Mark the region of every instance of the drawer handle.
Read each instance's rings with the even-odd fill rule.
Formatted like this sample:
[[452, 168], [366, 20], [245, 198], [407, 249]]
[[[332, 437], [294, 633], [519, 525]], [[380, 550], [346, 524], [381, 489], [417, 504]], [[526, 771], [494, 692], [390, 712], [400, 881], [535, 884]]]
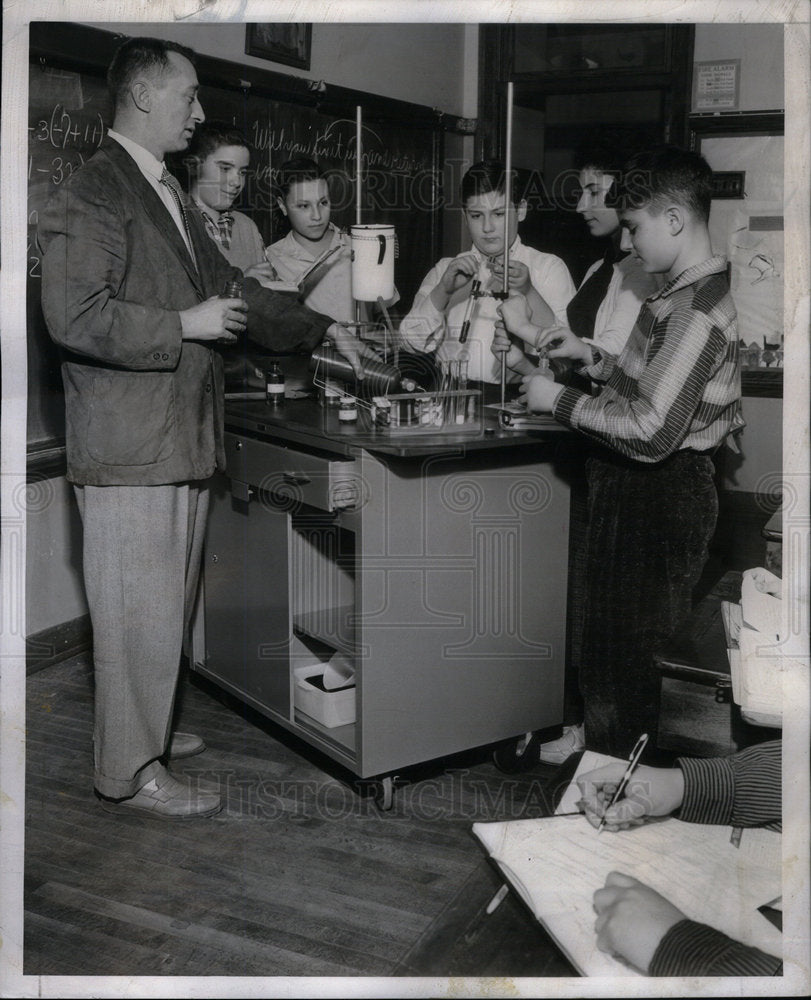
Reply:
[[284, 482], [293, 485], [305, 485], [310, 483], [311, 479], [303, 473], [287, 472], [282, 472], [282, 478]]

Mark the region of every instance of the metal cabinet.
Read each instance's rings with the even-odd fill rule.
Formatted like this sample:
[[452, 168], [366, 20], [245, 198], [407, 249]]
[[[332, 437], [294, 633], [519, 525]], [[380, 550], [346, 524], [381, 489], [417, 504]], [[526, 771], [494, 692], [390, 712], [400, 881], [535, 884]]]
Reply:
[[[193, 629], [193, 667], [364, 778], [386, 776], [401, 768], [559, 723], [562, 718], [568, 548], [569, 487], [559, 461], [548, 457], [542, 441], [523, 448], [496, 448], [415, 456], [385, 455], [358, 448], [351, 456], [230, 432], [226, 436], [228, 467], [212, 498], [205, 555], [202, 596]], [[335, 650], [349, 658], [355, 669], [356, 722], [329, 729], [296, 709], [293, 695], [295, 666]]]

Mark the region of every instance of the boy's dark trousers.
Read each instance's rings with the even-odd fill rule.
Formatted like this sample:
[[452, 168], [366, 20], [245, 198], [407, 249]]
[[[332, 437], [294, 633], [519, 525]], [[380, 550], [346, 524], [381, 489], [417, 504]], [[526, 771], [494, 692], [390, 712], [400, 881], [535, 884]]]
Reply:
[[652, 654], [669, 639], [691, 608], [691, 595], [706, 562], [719, 508], [711, 456], [682, 450], [656, 466], [633, 462], [602, 450], [587, 459], [589, 507], [584, 625], [581, 651], [580, 686], [585, 706], [585, 735], [587, 747], [626, 758], [643, 731], [651, 736], [646, 761], [654, 764], [659, 700], [659, 677]]

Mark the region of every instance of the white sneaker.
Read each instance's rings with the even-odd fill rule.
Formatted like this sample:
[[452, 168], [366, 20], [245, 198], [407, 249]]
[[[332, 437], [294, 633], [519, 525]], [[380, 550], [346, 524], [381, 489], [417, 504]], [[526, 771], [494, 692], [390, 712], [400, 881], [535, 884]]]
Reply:
[[562, 763], [572, 755], [585, 749], [584, 724], [572, 726], [565, 726], [561, 738], [541, 744], [540, 749], [540, 759], [541, 763], [557, 765]]

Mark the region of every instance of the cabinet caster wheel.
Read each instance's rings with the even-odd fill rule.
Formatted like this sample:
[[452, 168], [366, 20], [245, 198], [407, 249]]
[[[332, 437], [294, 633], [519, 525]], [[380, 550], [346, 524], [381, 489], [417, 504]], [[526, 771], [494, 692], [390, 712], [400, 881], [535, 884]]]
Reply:
[[394, 792], [394, 776], [387, 776], [375, 782], [374, 797], [375, 804], [382, 811], [388, 811], [392, 808]]

